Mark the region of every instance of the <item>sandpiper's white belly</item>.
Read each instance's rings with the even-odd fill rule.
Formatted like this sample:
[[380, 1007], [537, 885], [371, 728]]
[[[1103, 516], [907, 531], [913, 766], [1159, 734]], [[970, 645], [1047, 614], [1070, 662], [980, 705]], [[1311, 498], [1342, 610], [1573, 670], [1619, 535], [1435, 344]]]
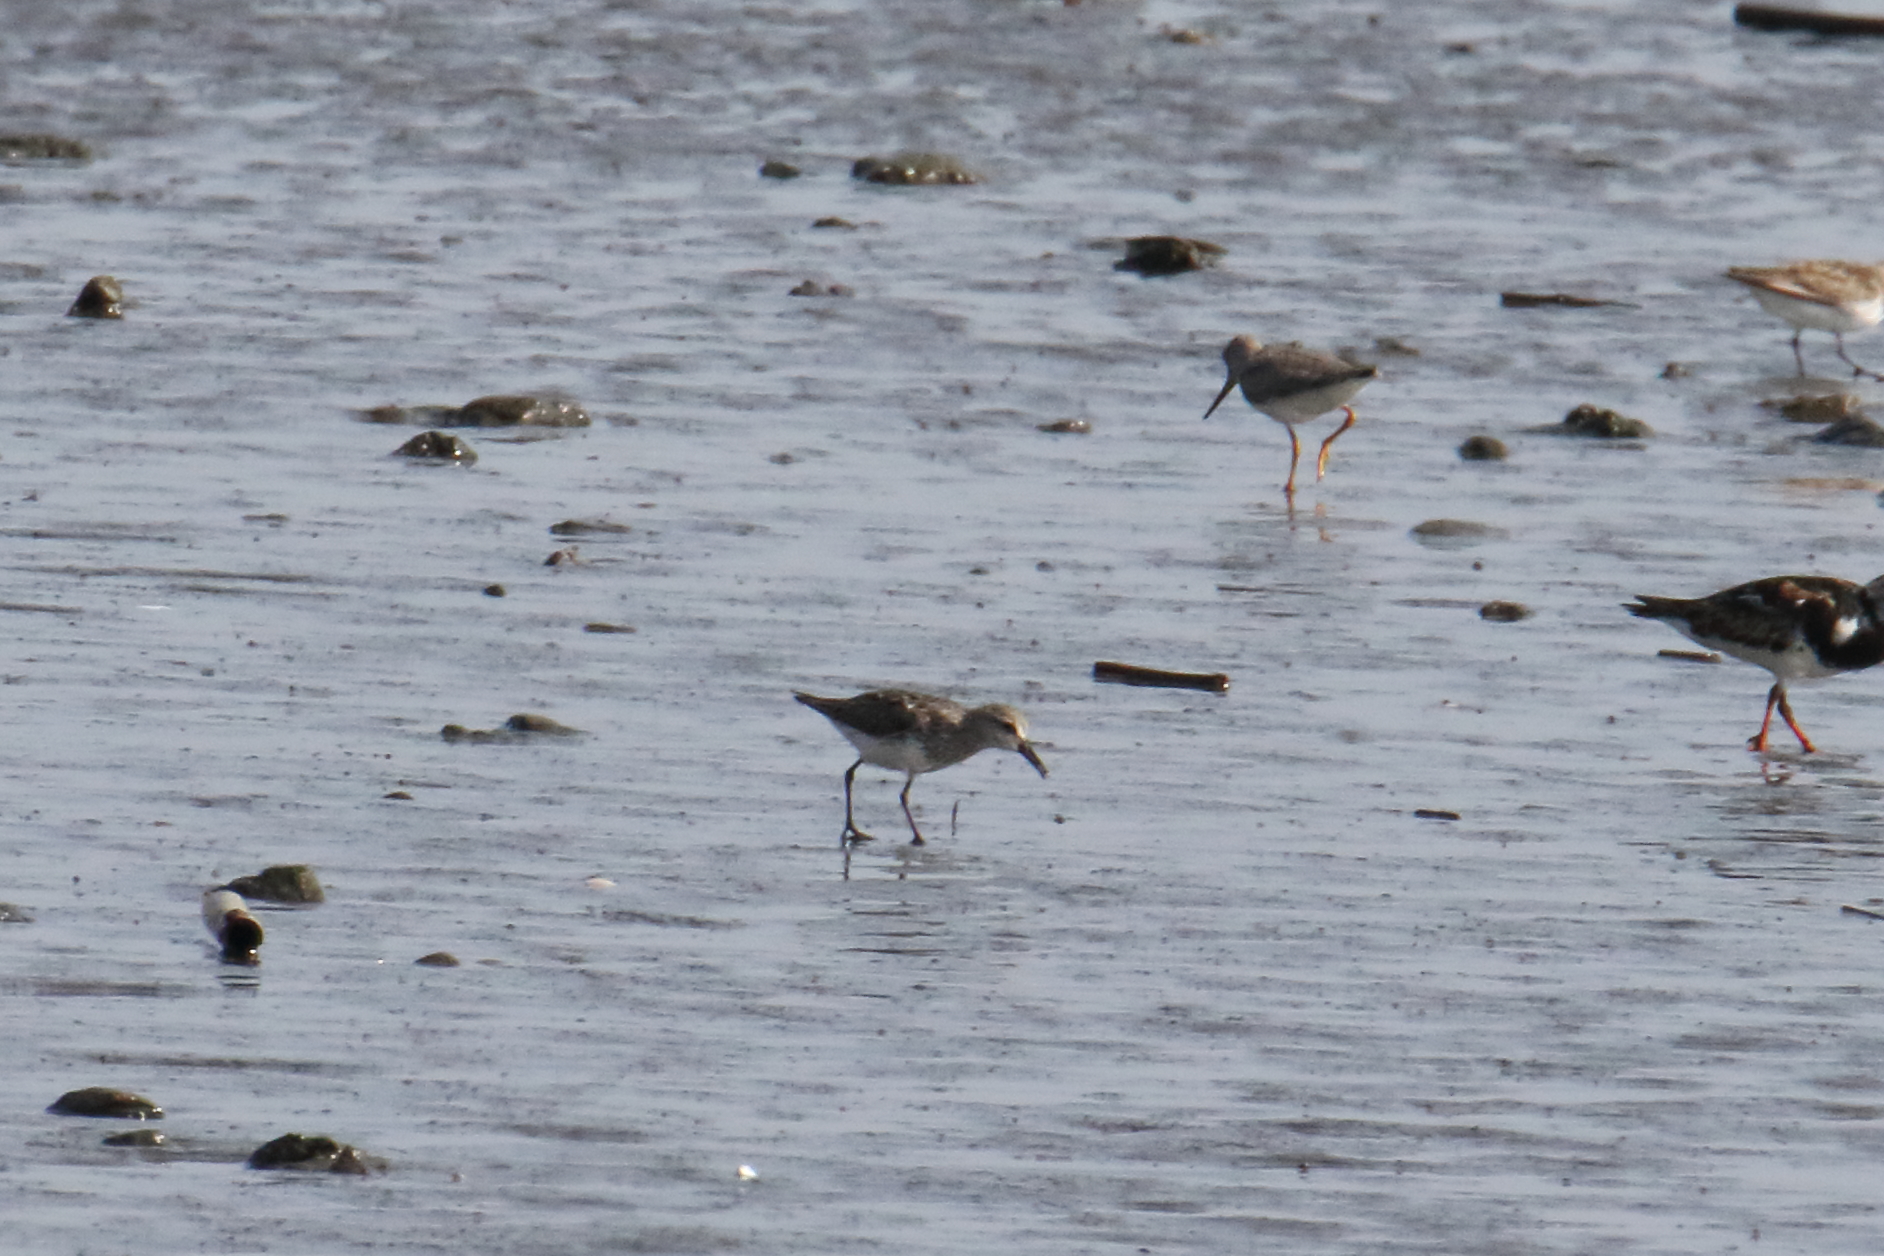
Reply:
[[1752, 295], [1766, 311], [1797, 328], [1821, 330], [1840, 334], [1862, 330], [1877, 325], [1884, 317], [1884, 296], [1875, 296], [1863, 301], [1850, 302], [1840, 305], [1831, 305], [1790, 296], [1763, 287], [1752, 287]]
[[856, 747], [860, 757], [865, 763], [895, 771], [920, 774], [934, 769], [937, 765], [932, 762], [917, 739], [907, 736], [882, 738], [863, 733], [840, 724], [837, 729]]

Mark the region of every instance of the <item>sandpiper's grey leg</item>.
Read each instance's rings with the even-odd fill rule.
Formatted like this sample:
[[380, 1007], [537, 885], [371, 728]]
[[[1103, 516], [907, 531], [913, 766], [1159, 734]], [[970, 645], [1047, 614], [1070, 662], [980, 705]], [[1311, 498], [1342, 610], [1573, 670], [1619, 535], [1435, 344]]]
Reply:
[[861, 830], [854, 824], [852, 794], [855, 771], [864, 763], [860, 757], [847, 771], [844, 778], [845, 790], [846, 813], [844, 829], [840, 839], [841, 844], [846, 846], [855, 842], [866, 842], [874, 840], [873, 836]]
[[911, 845], [925, 845], [924, 839], [917, 825], [910, 808], [909, 799], [909, 793], [915, 779], [915, 774], [911, 773], [908, 777], [904, 788], [901, 792], [901, 803], [913, 835]]

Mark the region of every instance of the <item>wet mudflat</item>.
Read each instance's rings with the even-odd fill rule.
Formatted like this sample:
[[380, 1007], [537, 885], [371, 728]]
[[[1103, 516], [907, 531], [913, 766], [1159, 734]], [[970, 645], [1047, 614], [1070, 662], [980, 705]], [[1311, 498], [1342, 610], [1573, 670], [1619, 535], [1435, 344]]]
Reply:
[[[116, 1235], [154, 1250], [725, 1251], [1876, 1252], [1884, 1103], [1883, 924], [1839, 908], [1878, 905], [1884, 786], [1875, 674], [1794, 692], [1822, 755], [1749, 756], [1766, 674], [1656, 658], [1687, 643], [1620, 610], [1634, 593], [1697, 594], [1781, 571], [1876, 576], [1884, 453], [1823, 446], [1757, 402], [1798, 392], [1784, 330], [1719, 275], [1727, 264], [1869, 253], [1882, 140], [1870, 122], [1880, 46], [1736, 32], [1724, 6], [1051, 5], [717, 6], [279, 4], [248, 13], [185, 1], [12, 7], [1, 53], [12, 128], [84, 139], [94, 158], [0, 168], [8, 422], [0, 441], [9, 714], [4, 898], [32, 919], [0, 925], [3, 1207], [22, 1252]], [[858, 819], [886, 837], [844, 861], [836, 843], [849, 747], [789, 691], [850, 692], [888, 683], [1022, 706], [1053, 776], [993, 753], [917, 783], [927, 848], [897, 844], [896, 779], [861, 771]], [[1286, 433], [1233, 398], [1206, 424], [1229, 335], [1354, 349], [1382, 366], [1324, 480], [1283, 509]], [[423, 465], [392, 454], [412, 434], [358, 414], [521, 393], [573, 398], [592, 427], [467, 430], [476, 465]], [[325, 904], [270, 908], [260, 967], [223, 967], [197, 916], [202, 889], [277, 862], [318, 867]], [[359, 1146], [389, 1166], [366, 1178], [252, 1172], [248, 1154], [290, 1130]], [[163, 1147], [101, 1147], [119, 1124], [43, 1112], [83, 1086], [127, 1088], [162, 1106]], [[981, 184], [887, 188], [850, 179], [854, 159], [903, 149], [955, 153]], [[1209, 239], [1227, 250], [1209, 270], [1152, 279], [1113, 270], [1124, 238]], [[1096, 659], [1231, 675], [1226, 694], [1094, 685]], [[1582, 403], [1646, 420], [1654, 436], [1614, 442], [1543, 433]], [[476, 745], [439, 736], [537, 711], [585, 734]], [[63, 317], [92, 274], [123, 284], [122, 321]], [[1621, 305], [1504, 309], [1499, 292], [1572, 293]], [[1843, 388], [1828, 346], [1807, 338], [1813, 391]], [[1461, 462], [1454, 450], [1476, 432], [1508, 444], [1506, 462]], [[1474, 536], [1412, 532], [1433, 518], [1487, 525]], [[1517, 623], [1479, 617], [1493, 599], [1530, 608]]]

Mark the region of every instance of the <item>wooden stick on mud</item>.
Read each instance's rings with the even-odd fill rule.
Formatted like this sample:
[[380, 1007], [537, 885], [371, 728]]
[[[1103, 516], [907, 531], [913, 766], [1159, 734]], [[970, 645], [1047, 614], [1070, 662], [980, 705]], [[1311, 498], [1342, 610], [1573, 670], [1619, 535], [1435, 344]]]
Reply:
[[1150, 687], [1181, 688], [1223, 693], [1230, 687], [1230, 677], [1223, 673], [1192, 673], [1167, 671], [1108, 661], [1097, 661], [1093, 666], [1093, 679], [1098, 682]]
[[1870, 36], [1884, 36], [1884, 18], [1856, 16], [1762, 4], [1740, 4], [1735, 7], [1734, 18], [1736, 24], [1760, 30], [1773, 31], [1799, 30], [1829, 36], [1853, 35]]

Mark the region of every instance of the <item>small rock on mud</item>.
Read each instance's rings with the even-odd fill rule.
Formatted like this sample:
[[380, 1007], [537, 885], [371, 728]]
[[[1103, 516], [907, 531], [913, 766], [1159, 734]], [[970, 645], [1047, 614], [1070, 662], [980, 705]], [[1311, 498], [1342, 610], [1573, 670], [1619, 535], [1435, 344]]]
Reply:
[[358, 412], [361, 419], [371, 423], [441, 427], [497, 427], [501, 426], [578, 427], [591, 425], [591, 417], [579, 404], [560, 398], [518, 394], [484, 396], [458, 407], [439, 405], [384, 405]]
[[546, 716], [536, 714], [520, 713], [512, 716], [500, 728], [487, 730], [473, 730], [457, 724], [448, 724], [441, 729], [441, 738], [448, 742], [467, 742], [475, 744], [500, 744], [520, 742], [536, 737], [549, 736], [571, 737], [585, 735], [583, 731], [562, 724]]
[[1198, 270], [1212, 265], [1227, 251], [1224, 247], [1208, 241], [1171, 236], [1144, 236], [1125, 240], [1125, 257], [1114, 265], [1115, 270], [1135, 272], [1145, 276], [1168, 276]]
[[477, 461], [478, 455], [468, 442], [455, 435], [437, 430], [427, 430], [411, 438], [394, 452], [398, 456], [441, 464], [470, 465]]
[[1884, 447], [1884, 426], [1861, 414], [1840, 419], [1812, 437], [1814, 443], [1870, 448]]
[[1505, 539], [1510, 535], [1504, 528], [1475, 521], [1441, 518], [1424, 521], [1410, 529], [1411, 535], [1424, 543], [1465, 543], [1484, 540]]
[[161, 1119], [165, 1113], [155, 1103], [135, 1093], [106, 1087], [90, 1087], [66, 1092], [46, 1109], [51, 1114], [116, 1119]]
[[576, 519], [572, 518], [550, 526], [548, 530], [554, 536], [570, 536], [604, 534], [618, 535], [630, 533], [632, 529], [631, 525], [602, 519], [596, 520]]
[[1092, 430], [1091, 422], [1083, 419], [1063, 419], [1047, 423], [1037, 424], [1037, 431], [1054, 434], [1090, 434]]
[[1508, 449], [1502, 441], [1494, 437], [1480, 434], [1469, 437], [1458, 448], [1458, 456], [1464, 461], [1504, 461], [1508, 456]]
[[455, 955], [445, 951], [438, 951], [422, 956], [413, 962], [417, 965], [424, 966], [453, 968], [461, 966], [461, 962]]
[[854, 230], [858, 229], [857, 224], [839, 216], [825, 216], [817, 219], [811, 224], [814, 229], [827, 229]]
[[67, 316], [97, 319], [122, 319], [122, 285], [111, 275], [97, 275], [88, 280], [67, 312]]
[[254, 1150], [246, 1164], [253, 1169], [289, 1169], [305, 1171], [366, 1175], [369, 1171], [368, 1159], [354, 1148], [325, 1136], [306, 1136], [289, 1132]]
[[93, 156], [92, 149], [82, 141], [47, 133], [0, 134], [0, 160], [11, 162], [34, 160], [53, 160], [86, 161]]
[[919, 152], [901, 152], [888, 157], [871, 156], [858, 159], [853, 165], [851, 178], [875, 183], [899, 185], [963, 185], [980, 183], [981, 179], [958, 159], [946, 154]]
[[565, 399], [527, 395], [491, 395], [475, 399], [461, 408], [459, 426], [530, 426], [563, 427], [590, 426], [590, 416], [580, 405]]
[[140, 1129], [107, 1136], [101, 1140], [101, 1145], [111, 1147], [162, 1147], [168, 1142], [162, 1131], [153, 1129]]
[[283, 903], [313, 904], [325, 902], [324, 890], [310, 865], [276, 865], [265, 868], [262, 872], [230, 881], [225, 887], [244, 898]]
[[0, 923], [32, 923], [34, 918], [31, 914], [13, 904], [0, 902]]
[[1637, 439], [1654, 435], [1652, 428], [1643, 421], [1622, 415], [1615, 411], [1586, 403], [1576, 407], [1566, 415], [1559, 429], [1565, 434], [1598, 439]]
[[802, 175], [801, 169], [791, 163], [776, 159], [769, 159], [762, 164], [758, 172], [761, 177], [782, 180], [794, 179]]
[[1514, 601], [1492, 600], [1479, 607], [1479, 614], [1482, 619], [1495, 622], [1517, 622], [1532, 616], [1533, 612], [1524, 604]]
[[1764, 408], [1776, 411], [1785, 421], [1801, 423], [1828, 423], [1862, 414], [1860, 397], [1847, 393], [1820, 395], [1799, 395], [1786, 399], [1771, 399], [1759, 403]]

